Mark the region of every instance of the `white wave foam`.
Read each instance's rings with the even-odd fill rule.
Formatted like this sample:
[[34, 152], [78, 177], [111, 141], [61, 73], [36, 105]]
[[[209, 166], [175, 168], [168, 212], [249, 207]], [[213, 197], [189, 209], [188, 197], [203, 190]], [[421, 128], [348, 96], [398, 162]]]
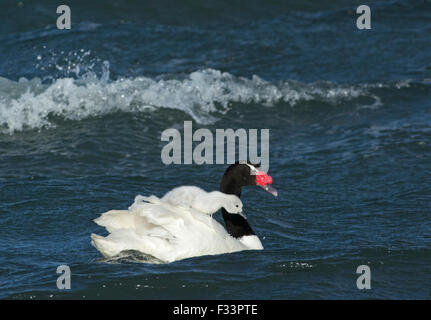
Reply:
[[293, 106], [300, 101], [317, 100], [335, 104], [341, 100], [349, 100], [367, 94], [367, 89], [362, 87], [342, 86], [327, 82], [308, 84], [292, 81], [273, 84], [255, 76], [251, 78], [236, 77], [228, 73], [209, 69], [194, 72], [181, 79], [158, 80], [145, 77], [119, 79], [115, 81], [109, 81], [109, 69], [107, 69], [100, 79], [88, 74], [79, 79], [61, 78], [48, 85], [44, 84], [37, 78], [29, 80], [23, 78], [16, 82], [0, 77], [0, 129], [4, 133], [55, 126], [51, 116], [59, 116], [65, 119], [77, 120], [119, 112], [139, 112], [161, 108], [178, 109], [188, 114], [197, 122], [203, 124], [211, 123], [217, 120], [217, 113], [224, 113], [228, 111], [232, 103], [253, 103], [269, 106], [282, 102]]

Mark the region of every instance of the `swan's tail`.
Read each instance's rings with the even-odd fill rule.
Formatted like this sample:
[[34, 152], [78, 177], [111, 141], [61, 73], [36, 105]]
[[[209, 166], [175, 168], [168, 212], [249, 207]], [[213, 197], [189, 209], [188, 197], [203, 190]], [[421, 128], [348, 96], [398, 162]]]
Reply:
[[168, 261], [169, 255], [166, 260], [162, 254], [160, 257], [160, 253], [169, 253], [169, 249], [172, 248], [173, 241], [174, 243], [176, 238], [167, 238], [160, 229], [158, 234], [156, 229], [154, 233], [141, 236], [130, 230], [126, 229], [119, 229], [105, 237], [92, 233], [91, 236], [91, 243], [104, 257], [109, 258], [117, 255], [126, 250], [135, 250], [145, 254], [150, 255], [162, 261]]
[[106, 258], [111, 257], [116, 255], [122, 251], [120, 247], [116, 246], [112, 241], [110, 241], [104, 237], [100, 236], [96, 234], [92, 233], [91, 236], [91, 244]]
[[170, 204], [165, 203], [155, 196], [146, 197], [138, 196], [128, 210], [112, 210], [104, 213], [98, 218], [94, 220], [99, 226], [105, 227], [109, 234], [105, 237], [94, 234], [91, 234], [91, 243], [105, 257], [109, 258], [117, 255], [125, 250], [135, 250], [154, 257], [163, 261], [168, 261], [177, 246], [179, 240], [175, 235], [184, 230], [184, 218], [177, 211], [181, 209], [174, 210]]
[[93, 221], [100, 226], [105, 227], [110, 233], [117, 229], [134, 229], [134, 216], [127, 210], [111, 210], [104, 213]]

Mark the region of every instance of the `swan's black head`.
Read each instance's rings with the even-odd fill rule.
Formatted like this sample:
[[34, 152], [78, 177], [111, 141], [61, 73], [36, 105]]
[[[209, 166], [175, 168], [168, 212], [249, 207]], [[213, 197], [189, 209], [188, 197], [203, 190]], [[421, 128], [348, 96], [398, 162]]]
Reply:
[[222, 192], [230, 194], [235, 194], [240, 197], [241, 192], [241, 188], [247, 186], [258, 186], [262, 187], [265, 191], [269, 192], [275, 196], [277, 196], [277, 191], [269, 185], [273, 184], [271, 176], [260, 170], [260, 164], [254, 164], [250, 162], [240, 161], [241, 162], [236, 162], [228, 167], [223, 176], [220, 188]]
[[[223, 176], [220, 187], [220, 191], [224, 193], [237, 195], [239, 198], [241, 195], [241, 188], [247, 186], [259, 186], [261, 187], [275, 196], [277, 196], [277, 191], [271, 187], [272, 179], [269, 175], [259, 170], [259, 166], [250, 162], [236, 162], [228, 167]], [[228, 212], [222, 207], [222, 212], [228, 233], [233, 237], [238, 238], [249, 235], [256, 235], [245, 218], [237, 214], [232, 214]]]

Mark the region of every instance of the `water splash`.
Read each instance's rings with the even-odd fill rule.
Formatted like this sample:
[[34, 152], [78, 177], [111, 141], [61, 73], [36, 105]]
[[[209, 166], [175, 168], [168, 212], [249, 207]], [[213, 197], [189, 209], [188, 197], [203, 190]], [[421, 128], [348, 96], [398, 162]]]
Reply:
[[[219, 117], [231, 109], [234, 103], [247, 104], [258, 104], [266, 108], [282, 103], [292, 107], [303, 101], [314, 101], [336, 105], [340, 103], [363, 97], [367, 97], [374, 101], [373, 108], [381, 104], [379, 98], [369, 92], [371, 85], [360, 85], [352, 86], [335, 84], [330, 82], [321, 82], [308, 84], [295, 81], [272, 83], [255, 76], [251, 78], [237, 77], [229, 73], [211, 69], [200, 70], [181, 77], [166, 79], [154, 79], [146, 77], [124, 78], [110, 80], [109, 61], [102, 63], [102, 74], [98, 77], [93, 70], [87, 71], [78, 78], [70, 77], [60, 78], [48, 84], [37, 78], [30, 80], [22, 78], [17, 82], [0, 77], [0, 132], [10, 134], [19, 131], [55, 127], [55, 116], [67, 120], [79, 120], [106, 115], [116, 112], [139, 113], [164, 108], [179, 110], [187, 114], [200, 124], [214, 123]], [[75, 66], [75, 74], [79, 74], [79, 68]]]

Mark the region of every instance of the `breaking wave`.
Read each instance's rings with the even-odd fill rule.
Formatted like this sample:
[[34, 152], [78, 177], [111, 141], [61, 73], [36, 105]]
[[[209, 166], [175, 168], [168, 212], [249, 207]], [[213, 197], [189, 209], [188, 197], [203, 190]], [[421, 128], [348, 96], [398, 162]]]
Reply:
[[357, 85], [353, 86], [336, 84], [329, 82], [320, 82], [308, 84], [296, 81], [288, 81], [272, 83], [255, 76], [251, 78], [238, 77], [226, 72], [210, 69], [201, 70], [179, 77], [167, 79], [142, 77], [109, 80], [109, 63], [104, 61], [104, 72], [99, 78], [93, 73], [86, 74], [77, 79], [72, 77], [58, 78], [48, 85], [38, 78], [30, 80], [23, 78], [13, 81], [0, 77], [0, 133], [7, 134], [25, 130], [47, 128], [55, 126], [53, 118], [60, 117], [66, 120], [79, 120], [106, 115], [116, 112], [138, 113], [151, 111], [162, 108], [176, 109], [186, 113], [198, 123], [207, 124], [213, 123], [231, 108], [233, 103], [248, 104], [259, 104], [266, 108], [281, 103], [294, 106], [303, 101], [315, 101], [324, 103], [335, 104], [363, 97], [372, 98], [372, 105], [380, 104], [380, 99], [369, 91], [369, 85]]

